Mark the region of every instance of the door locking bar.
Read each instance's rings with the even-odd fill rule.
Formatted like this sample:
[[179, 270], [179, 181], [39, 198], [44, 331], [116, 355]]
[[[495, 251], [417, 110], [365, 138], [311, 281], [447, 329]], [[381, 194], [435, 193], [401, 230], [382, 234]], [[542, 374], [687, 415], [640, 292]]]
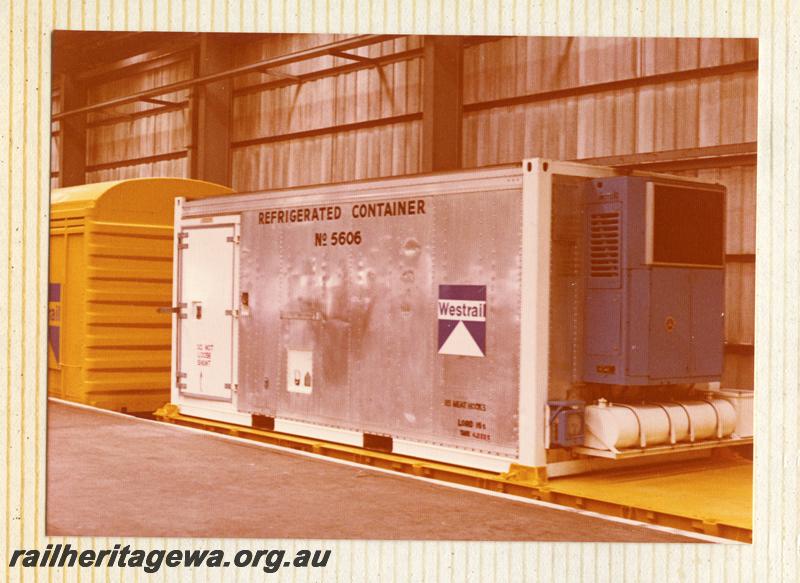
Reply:
[[184, 319], [188, 316], [182, 313], [182, 310], [187, 307], [187, 303], [181, 303], [177, 306], [170, 306], [158, 307], [157, 310], [158, 313], [167, 314], [174, 313], [178, 315], [178, 318]]

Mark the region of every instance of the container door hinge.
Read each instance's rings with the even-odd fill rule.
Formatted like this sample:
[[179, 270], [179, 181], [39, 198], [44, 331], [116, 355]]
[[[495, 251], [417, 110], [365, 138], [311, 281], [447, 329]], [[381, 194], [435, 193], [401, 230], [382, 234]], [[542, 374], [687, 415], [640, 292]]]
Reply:
[[224, 386], [225, 389], [231, 390], [235, 393], [239, 392], [238, 391], [238, 384], [225, 383]]
[[238, 318], [240, 314], [239, 310], [237, 309], [228, 309], [230, 310], [225, 310], [225, 315], [230, 316], [234, 318]]
[[186, 231], [181, 231], [183, 232], [178, 233], [177, 237], [178, 239], [178, 248], [179, 250], [188, 249], [188, 243], [184, 243], [182, 242], [183, 240], [188, 238], [190, 234]]
[[187, 378], [187, 373], [178, 371], [175, 376], [176, 387], [180, 390], [185, 390], [187, 387], [186, 383], [182, 383], [181, 380]]
[[240, 244], [240, 235], [237, 235], [233, 236], [228, 236], [226, 240], [237, 245]]

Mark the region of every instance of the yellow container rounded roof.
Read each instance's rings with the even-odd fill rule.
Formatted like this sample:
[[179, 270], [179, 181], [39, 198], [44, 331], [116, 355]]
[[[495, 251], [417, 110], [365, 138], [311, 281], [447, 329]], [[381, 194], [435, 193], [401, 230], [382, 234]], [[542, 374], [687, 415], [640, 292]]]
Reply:
[[96, 219], [157, 224], [172, 224], [174, 198], [180, 196], [190, 199], [202, 198], [233, 193], [231, 189], [221, 185], [199, 180], [179, 178], [136, 178], [125, 180], [102, 182], [56, 189], [51, 192], [51, 209], [53, 218], [65, 214], [71, 215], [90, 214]]

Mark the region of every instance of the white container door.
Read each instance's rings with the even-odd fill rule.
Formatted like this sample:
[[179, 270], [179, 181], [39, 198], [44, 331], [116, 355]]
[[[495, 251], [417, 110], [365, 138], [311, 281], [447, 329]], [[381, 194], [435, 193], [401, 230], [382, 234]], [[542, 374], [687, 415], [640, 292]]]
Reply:
[[179, 274], [179, 299], [184, 317], [179, 318], [179, 385], [182, 396], [217, 401], [232, 401], [235, 371], [234, 367], [236, 311], [234, 305], [236, 290], [237, 246], [236, 241], [238, 225], [226, 224], [183, 228], [181, 236]]

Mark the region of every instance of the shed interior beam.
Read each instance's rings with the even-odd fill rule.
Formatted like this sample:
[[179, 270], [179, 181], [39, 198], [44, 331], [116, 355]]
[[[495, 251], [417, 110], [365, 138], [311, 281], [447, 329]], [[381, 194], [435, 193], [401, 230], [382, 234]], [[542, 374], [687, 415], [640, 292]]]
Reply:
[[53, 121], [106, 108], [139, 101], [146, 97], [155, 97], [200, 85], [200, 86], [250, 73], [256, 73], [266, 69], [270, 69], [308, 60], [330, 55], [332, 51], [345, 51], [394, 39], [403, 35], [362, 35], [271, 58], [178, 82], [173, 83], [134, 94], [64, 111], [53, 116]]
[[140, 100], [144, 102], [162, 106], [171, 107], [177, 107], [182, 103], [150, 97], [145, 97]]
[[337, 75], [350, 73], [374, 66], [383, 66], [422, 57], [424, 51], [420, 48], [384, 55], [373, 59], [368, 63], [354, 61], [345, 65], [311, 71], [297, 76], [292, 76], [281, 73], [286, 79], [277, 80], [238, 87], [233, 91], [236, 96], [270, 90], [296, 83], [303, 83]]
[[112, 125], [118, 123], [135, 120], [140, 118], [157, 116], [169, 112], [184, 109], [190, 105], [190, 100], [185, 100], [178, 102], [173, 102], [167, 105], [152, 108], [142, 109], [138, 111], [126, 113], [120, 113], [109, 111], [105, 111], [93, 112], [92, 116], [101, 116], [86, 122], [88, 128], [106, 125]]
[[757, 72], [758, 68], [758, 60], [754, 59], [713, 66], [680, 70], [643, 76], [629, 77], [604, 82], [577, 85], [563, 88], [545, 90], [533, 93], [486, 101], [466, 103], [463, 107], [465, 112], [474, 112], [503, 107], [510, 107], [532, 103], [570, 98], [606, 92], [640, 88], [646, 86], [685, 81], [692, 81], [710, 77], [729, 75], [748, 71]]
[[757, 151], [757, 143], [754, 141], [739, 143], [650, 152], [604, 157], [585, 158], [577, 161], [604, 166], [610, 166], [623, 170], [675, 171], [705, 168], [716, 168], [755, 164]]
[[377, 65], [378, 62], [375, 59], [355, 54], [339, 51], [331, 51], [329, 55], [336, 57], [341, 58], [372, 65]]
[[301, 82], [301, 78], [298, 76], [273, 70], [273, 69], [266, 68], [259, 71], [261, 73], [269, 76], [274, 77], [281, 79], [286, 79], [291, 80], [295, 82]]

